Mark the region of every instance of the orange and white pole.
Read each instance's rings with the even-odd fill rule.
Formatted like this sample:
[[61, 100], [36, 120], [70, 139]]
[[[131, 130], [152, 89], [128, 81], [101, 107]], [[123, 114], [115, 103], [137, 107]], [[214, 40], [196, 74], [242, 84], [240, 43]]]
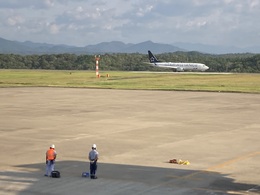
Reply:
[[99, 56], [95, 56], [96, 64], [96, 76], [99, 77], [99, 69], [98, 64], [99, 66], [100, 54]]

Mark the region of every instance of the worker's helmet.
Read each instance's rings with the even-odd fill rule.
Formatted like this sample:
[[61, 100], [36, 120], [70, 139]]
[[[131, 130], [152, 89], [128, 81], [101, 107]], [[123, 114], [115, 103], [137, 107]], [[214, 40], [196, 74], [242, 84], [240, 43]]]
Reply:
[[53, 144], [49, 147], [54, 149], [55, 147], [55, 145]]
[[93, 144], [92, 147], [94, 149], [96, 149], [96, 144]]

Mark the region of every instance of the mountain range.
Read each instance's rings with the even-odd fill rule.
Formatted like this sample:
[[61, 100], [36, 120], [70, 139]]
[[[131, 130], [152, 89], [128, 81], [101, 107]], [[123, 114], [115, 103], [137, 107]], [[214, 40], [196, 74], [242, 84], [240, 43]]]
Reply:
[[239, 53], [260, 53], [260, 46], [250, 47], [246, 48], [230, 47], [219, 46], [199, 44], [178, 42], [171, 44], [155, 43], [151, 41], [147, 41], [135, 44], [130, 43], [126, 44], [122, 42], [118, 41], [104, 42], [98, 44], [92, 45], [88, 45], [84, 47], [80, 47], [65, 45], [59, 45], [43, 43], [37, 43], [29, 41], [22, 42], [6, 40], [7, 39], [0, 38], [0, 54], [11, 54], [30, 55], [37, 54], [35, 55], [48, 54], [52, 54], [71, 53], [79, 55], [82, 54], [92, 54], [115, 53], [139, 53], [146, 54], [148, 50], [152, 50], [154, 54], [163, 53], [173, 52], [180, 51], [195, 51], [203, 53], [216, 54]]

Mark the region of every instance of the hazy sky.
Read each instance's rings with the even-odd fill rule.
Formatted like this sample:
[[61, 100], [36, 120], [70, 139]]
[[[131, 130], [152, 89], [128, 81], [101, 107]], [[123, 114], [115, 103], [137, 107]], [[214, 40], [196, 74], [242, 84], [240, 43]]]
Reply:
[[184, 42], [231, 46], [245, 47], [256, 45], [260, 45], [260, 0], [99, 0], [0, 0], [0, 37], [10, 40], [39, 42], [42, 43], [65, 44], [77, 46], [83, 46], [100, 43], [100, 42], [119, 41], [126, 43], [138, 43], [149, 40], [159, 43], [165, 43]]

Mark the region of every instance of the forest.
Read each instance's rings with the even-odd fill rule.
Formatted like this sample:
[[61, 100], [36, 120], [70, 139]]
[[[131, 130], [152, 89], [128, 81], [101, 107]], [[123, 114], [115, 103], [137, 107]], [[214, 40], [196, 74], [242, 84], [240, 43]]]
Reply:
[[[208, 72], [221, 72], [244, 73], [260, 73], [260, 54], [253, 54], [249, 53], [239, 54], [235, 54], [215, 55], [196, 52], [176, 52], [170, 53], [157, 54], [156, 56], [160, 61], [183, 62], [194, 62], [206, 64], [209, 68]], [[65, 54], [24, 55], [4, 54], [0, 54], [0, 69], [35, 69], [58, 70], [95, 70], [95, 55], [78, 55], [65, 53]], [[150, 65], [148, 59], [148, 55], [137, 53], [126, 54], [128, 53], [107, 53], [100, 55], [99, 70], [114, 71], [173, 71], [172, 69], [158, 68]]]

